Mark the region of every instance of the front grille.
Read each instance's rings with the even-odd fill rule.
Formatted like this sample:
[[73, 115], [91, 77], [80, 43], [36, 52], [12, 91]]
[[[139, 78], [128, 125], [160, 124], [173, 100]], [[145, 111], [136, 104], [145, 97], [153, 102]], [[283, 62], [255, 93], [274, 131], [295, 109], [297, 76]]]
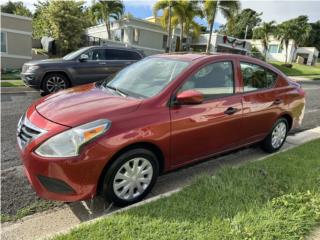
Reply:
[[22, 116], [18, 124], [17, 135], [18, 143], [21, 149], [23, 149], [33, 140], [37, 138], [46, 131], [35, 126], [24, 116]]

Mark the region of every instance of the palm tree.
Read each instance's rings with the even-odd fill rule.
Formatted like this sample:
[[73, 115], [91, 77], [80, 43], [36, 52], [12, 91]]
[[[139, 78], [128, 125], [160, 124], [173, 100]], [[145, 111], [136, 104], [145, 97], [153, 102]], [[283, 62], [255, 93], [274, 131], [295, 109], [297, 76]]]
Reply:
[[254, 29], [253, 34], [253, 38], [256, 39], [261, 39], [263, 47], [264, 56], [265, 60], [266, 60], [268, 48], [268, 44], [270, 36], [273, 34], [275, 34], [276, 27], [275, 25], [275, 21], [271, 21], [269, 22], [263, 22], [261, 26], [257, 28]]
[[276, 36], [280, 41], [280, 46], [285, 45], [286, 52], [285, 57], [285, 63], [287, 63], [288, 56], [288, 52], [289, 42], [291, 38], [292, 40], [293, 32], [289, 23], [290, 22], [284, 22], [277, 26], [276, 32]]
[[195, 22], [194, 19], [197, 16], [202, 16], [202, 12], [199, 6], [197, 1], [179, 0], [178, 0], [175, 5], [173, 9], [172, 25], [175, 26], [180, 26], [180, 43], [179, 45], [180, 49], [178, 50], [182, 51], [183, 47], [182, 46], [184, 35], [184, 33], [187, 37], [190, 33], [191, 29], [193, 30], [193, 34], [197, 37], [200, 33], [200, 25]]
[[203, 6], [203, 11], [209, 26], [210, 26], [209, 37], [206, 49], [206, 53], [210, 53], [211, 39], [213, 28], [214, 23], [217, 11], [220, 10], [223, 15], [228, 19], [236, 12], [240, 10], [240, 4], [238, 0], [233, 1], [219, 0], [203, 0], [204, 5]]
[[184, 34], [189, 34], [191, 27], [196, 35], [200, 33], [200, 26], [198, 26], [194, 20], [194, 17], [202, 14], [198, 5], [198, 1], [180, 0], [160, 0], [155, 3], [153, 8], [153, 12], [155, 17], [157, 17], [157, 12], [162, 9], [163, 15], [161, 16], [160, 21], [163, 27], [167, 29], [168, 32], [167, 51], [169, 51], [170, 45], [171, 35], [171, 31], [172, 25], [175, 26], [180, 25], [180, 50], [182, 50], [182, 43]]
[[100, 0], [98, 2], [94, 2], [91, 8], [92, 14], [95, 22], [103, 22], [105, 23], [108, 35], [108, 39], [111, 39], [110, 20], [111, 19], [118, 20], [120, 19], [124, 12], [124, 6], [121, 0], [110, 0], [106, 1]]

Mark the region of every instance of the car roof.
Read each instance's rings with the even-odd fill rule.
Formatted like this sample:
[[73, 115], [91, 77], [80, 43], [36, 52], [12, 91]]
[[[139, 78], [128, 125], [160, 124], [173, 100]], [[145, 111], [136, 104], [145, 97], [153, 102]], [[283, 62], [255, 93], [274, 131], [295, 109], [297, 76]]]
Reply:
[[155, 55], [153, 56], [169, 58], [180, 60], [191, 61], [201, 60], [210, 58], [214, 58], [218, 56], [233, 56], [237, 57], [240, 56], [236, 54], [222, 53], [209, 53], [211, 54], [205, 53], [189, 53], [183, 52], [179, 53], [176, 52], [172, 53], [167, 53]]

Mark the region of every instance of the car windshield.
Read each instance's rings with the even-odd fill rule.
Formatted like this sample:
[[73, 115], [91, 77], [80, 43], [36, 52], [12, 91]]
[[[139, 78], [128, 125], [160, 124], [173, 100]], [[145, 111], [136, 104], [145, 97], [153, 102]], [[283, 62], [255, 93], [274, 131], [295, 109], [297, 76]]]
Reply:
[[187, 61], [181, 61], [177, 60], [154, 57], [155, 58], [147, 58], [136, 63], [124, 69], [117, 74], [111, 80], [107, 80], [101, 85], [103, 86], [120, 92], [126, 95], [130, 95], [136, 97], [148, 98], [156, 95], [159, 93], [183, 71], [191, 63]]
[[84, 47], [86, 48], [82, 48], [78, 50], [72, 52], [68, 54], [63, 57], [64, 60], [72, 60], [79, 56], [83, 53], [88, 50], [88, 47]]

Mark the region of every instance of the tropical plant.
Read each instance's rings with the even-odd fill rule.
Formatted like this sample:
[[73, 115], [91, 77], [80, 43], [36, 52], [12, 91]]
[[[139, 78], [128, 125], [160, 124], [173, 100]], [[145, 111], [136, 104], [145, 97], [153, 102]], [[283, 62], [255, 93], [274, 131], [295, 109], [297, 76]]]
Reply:
[[320, 50], [320, 20], [319, 20], [315, 22], [310, 24], [311, 26], [311, 30], [308, 38], [305, 43], [305, 45], [311, 47], [315, 47]]
[[[294, 50], [293, 57], [295, 54], [295, 52], [298, 47], [306, 42], [312, 29], [312, 28], [308, 22], [308, 17], [306, 16], [300, 16], [297, 18], [293, 19], [283, 22], [277, 26], [276, 37], [280, 40], [280, 44], [285, 46], [286, 50], [285, 63], [289, 62], [288, 61], [288, 52], [289, 44], [290, 40], [293, 40], [293, 44]], [[293, 60], [291, 57], [291, 61]]]
[[29, 17], [32, 17], [32, 14], [30, 10], [26, 7], [22, 1], [12, 2], [13, 1], [9, 1], [1, 5], [1, 12], [18, 15]]
[[246, 29], [247, 27], [247, 33], [246, 38], [251, 39], [253, 34], [253, 28], [257, 27], [261, 22], [261, 17], [262, 13], [258, 13], [255, 11], [249, 8], [245, 9], [243, 9], [240, 13], [235, 15], [235, 16], [230, 18], [225, 25], [222, 26], [222, 28], [221, 32], [222, 32], [227, 35], [242, 39], [245, 38]]
[[85, 26], [85, 20], [83, 17], [83, 2], [73, 1], [63, 1], [56, 0], [48, 2], [50, 3], [46, 10], [46, 17], [49, 23], [51, 36], [56, 39], [60, 50], [62, 54], [72, 51], [78, 48], [81, 42], [81, 38], [84, 32]]
[[254, 29], [253, 34], [253, 38], [256, 39], [261, 39], [263, 48], [264, 58], [267, 59], [266, 57], [268, 50], [268, 43], [271, 35], [275, 34], [276, 29], [275, 22], [276, 21], [271, 21], [269, 22], [263, 22], [260, 27]]
[[206, 51], [208, 54], [210, 51], [211, 43], [211, 39], [215, 18], [218, 11], [219, 9], [225, 18], [229, 19], [236, 12], [240, 9], [240, 2], [237, 0], [233, 1], [219, 0], [204, 0], [203, 3], [203, 12], [209, 26], [209, 36], [207, 44]]
[[101, 23], [104, 22], [107, 30], [108, 35], [108, 39], [111, 39], [111, 32], [110, 19], [119, 20], [122, 16], [124, 12], [124, 7], [125, 9], [123, 2], [120, 0], [110, 0], [106, 1], [100, 0], [97, 2], [93, 2], [91, 9], [93, 20], [97, 22], [97, 23]]

